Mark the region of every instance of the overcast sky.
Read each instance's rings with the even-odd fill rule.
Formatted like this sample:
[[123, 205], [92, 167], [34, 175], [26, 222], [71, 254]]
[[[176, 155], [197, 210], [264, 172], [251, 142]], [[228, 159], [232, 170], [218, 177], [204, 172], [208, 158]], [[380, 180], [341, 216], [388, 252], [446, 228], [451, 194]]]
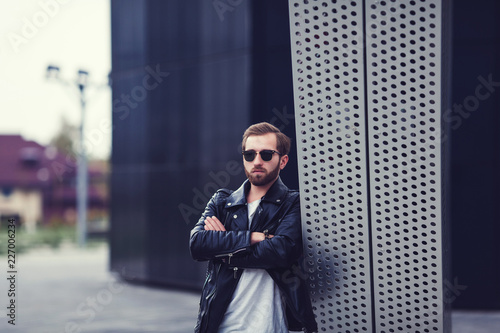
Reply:
[[[41, 144], [47, 144], [60, 127], [60, 120], [63, 115], [74, 125], [80, 125], [80, 108], [75, 85], [68, 87], [46, 80], [45, 76], [47, 65], [52, 64], [61, 67], [61, 76], [73, 83], [80, 68], [90, 72], [90, 81], [94, 82], [96, 87], [107, 83], [107, 76], [111, 69], [110, 18], [109, 0], [0, 0], [0, 134], [21, 134], [24, 138], [36, 141]], [[90, 154], [96, 157], [107, 157], [110, 152], [111, 134], [109, 128], [111, 116], [111, 94], [108, 87], [94, 88], [88, 87], [89, 94], [86, 120], [87, 148]]]

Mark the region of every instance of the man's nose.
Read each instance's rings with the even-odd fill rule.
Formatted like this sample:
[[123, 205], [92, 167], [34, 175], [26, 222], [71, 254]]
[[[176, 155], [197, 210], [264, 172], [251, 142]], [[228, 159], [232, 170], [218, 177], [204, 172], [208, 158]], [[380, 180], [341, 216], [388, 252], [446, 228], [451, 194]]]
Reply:
[[261, 157], [260, 153], [257, 153], [255, 158], [253, 162], [254, 162], [254, 165], [262, 165], [264, 162]]

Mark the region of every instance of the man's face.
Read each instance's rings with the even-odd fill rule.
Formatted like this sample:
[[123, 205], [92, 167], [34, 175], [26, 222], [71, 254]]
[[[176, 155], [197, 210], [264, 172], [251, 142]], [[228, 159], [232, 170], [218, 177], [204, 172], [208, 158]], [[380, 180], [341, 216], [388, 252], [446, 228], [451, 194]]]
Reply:
[[[270, 161], [263, 161], [260, 154], [256, 154], [254, 161], [249, 162], [243, 159], [244, 163], [245, 173], [251, 184], [255, 186], [264, 186], [275, 181], [279, 174], [280, 170], [284, 168], [288, 160], [288, 156], [282, 156], [281, 159], [279, 154], [275, 153]], [[257, 152], [264, 150], [272, 150], [277, 151], [276, 135], [273, 133], [268, 133], [264, 135], [252, 135], [248, 137], [245, 146], [245, 150], [253, 150]]]

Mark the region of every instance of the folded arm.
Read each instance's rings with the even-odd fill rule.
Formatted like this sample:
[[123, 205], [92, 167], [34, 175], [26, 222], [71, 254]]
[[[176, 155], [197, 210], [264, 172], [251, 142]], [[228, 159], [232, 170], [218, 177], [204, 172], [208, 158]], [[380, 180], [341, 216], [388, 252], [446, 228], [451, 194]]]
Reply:
[[231, 266], [235, 266], [245, 268], [259, 268], [263, 269], [274, 268], [283, 268], [291, 266], [302, 254], [302, 237], [300, 213], [300, 205], [298, 197], [289, 210], [282, 219], [273, 237], [269, 239], [263, 239], [252, 246], [249, 252], [231, 259]]
[[[205, 221], [205, 225], [204, 228], [205, 230], [220, 231], [226, 231], [224, 225], [220, 222], [216, 216], [211, 216], [213, 217], [207, 217]], [[253, 245], [262, 241], [266, 239], [265, 235], [264, 233], [256, 232], [252, 232], [251, 235], [251, 245]], [[273, 235], [268, 235], [269, 239], [273, 237]]]
[[227, 231], [224, 226], [216, 216], [222, 212], [217, 212], [216, 203], [220, 194], [216, 193], [209, 202], [201, 218], [191, 232], [190, 243], [191, 256], [196, 260], [207, 260], [230, 257], [230, 265], [245, 268], [258, 268], [265, 269], [269, 268], [288, 267], [294, 263], [302, 253], [302, 238], [299, 197], [297, 197], [283, 217], [275, 233], [266, 239], [264, 233], [256, 232], [251, 232], [247, 230], [237, 231]]
[[216, 216], [218, 215], [215, 203], [219, 200], [220, 192], [217, 192], [208, 203], [202, 216], [191, 232], [190, 239], [190, 249], [193, 259], [198, 260], [209, 260], [235, 253], [240, 253], [248, 250], [251, 245], [251, 231], [226, 231], [223, 225]]

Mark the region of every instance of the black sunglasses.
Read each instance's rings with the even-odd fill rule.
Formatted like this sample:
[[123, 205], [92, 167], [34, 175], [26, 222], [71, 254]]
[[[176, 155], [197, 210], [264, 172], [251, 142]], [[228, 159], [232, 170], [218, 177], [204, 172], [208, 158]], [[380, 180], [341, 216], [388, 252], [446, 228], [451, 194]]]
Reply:
[[254, 160], [257, 154], [261, 154], [260, 155], [263, 161], [270, 161], [272, 158], [274, 153], [276, 153], [281, 156], [282, 154], [276, 151], [272, 150], [263, 150], [259, 152], [257, 152], [254, 150], [246, 150], [242, 152], [242, 153], [246, 161], [250, 162]]

